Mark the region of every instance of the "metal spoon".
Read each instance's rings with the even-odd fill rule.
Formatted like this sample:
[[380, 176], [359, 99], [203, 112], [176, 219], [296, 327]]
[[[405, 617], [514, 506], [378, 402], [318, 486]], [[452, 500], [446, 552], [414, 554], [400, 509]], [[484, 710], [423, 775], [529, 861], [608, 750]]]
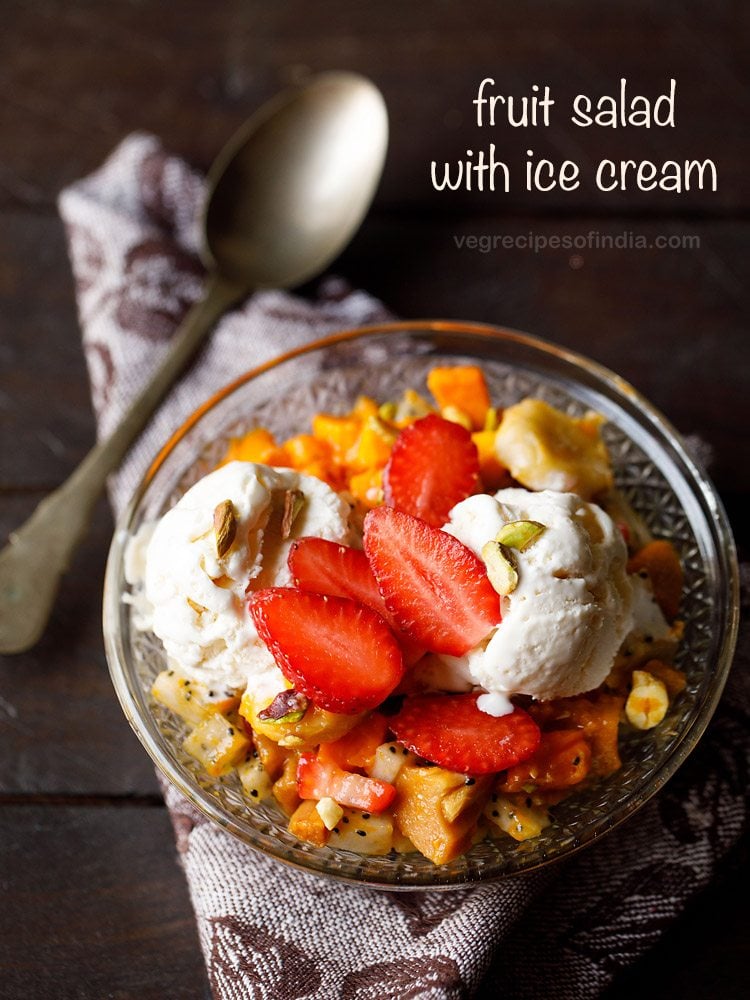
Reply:
[[335, 72], [318, 75], [304, 86], [282, 93], [252, 116], [223, 149], [209, 172], [202, 256], [209, 272], [204, 298], [191, 309], [175, 336], [167, 357], [110, 438], [96, 446], [60, 488], [43, 500], [29, 520], [13, 534], [0, 556], [0, 653], [19, 653], [35, 645], [45, 629], [62, 575], [90, 519], [91, 510], [104, 485], [177, 376], [223, 313], [252, 290], [294, 286], [319, 273], [348, 243], [367, 212], [381, 174], [387, 146], [388, 124], [384, 101], [378, 89], [368, 79], [352, 73]]

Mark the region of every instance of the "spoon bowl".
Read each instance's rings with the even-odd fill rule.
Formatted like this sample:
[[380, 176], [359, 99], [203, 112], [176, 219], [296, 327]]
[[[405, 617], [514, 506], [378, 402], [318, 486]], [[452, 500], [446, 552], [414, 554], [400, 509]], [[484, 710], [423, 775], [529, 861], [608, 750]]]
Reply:
[[301, 283], [323, 270], [349, 241], [366, 215], [382, 171], [388, 139], [388, 118], [382, 95], [370, 81], [354, 73], [324, 73], [302, 88], [285, 93], [259, 110], [232, 138], [215, 161], [208, 175], [209, 197], [204, 218], [204, 261], [207, 267], [241, 283], [250, 277], [254, 288], [287, 287]]

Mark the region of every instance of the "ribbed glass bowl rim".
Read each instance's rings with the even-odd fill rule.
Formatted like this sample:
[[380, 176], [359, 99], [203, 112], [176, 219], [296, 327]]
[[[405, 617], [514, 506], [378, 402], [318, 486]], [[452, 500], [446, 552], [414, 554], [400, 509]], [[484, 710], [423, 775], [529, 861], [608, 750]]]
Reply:
[[622, 401], [627, 400], [654, 429], [658, 430], [683, 463], [689, 475], [688, 483], [710, 512], [722, 577], [726, 583], [726, 625], [714, 671], [714, 680], [698, 711], [670, 752], [645, 781], [638, 796], [618, 806], [604, 826], [588, 832], [559, 853], [519, 869], [489, 873], [482, 881], [494, 881], [522, 874], [569, 857], [619, 825], [642, 806], [667, 782], [699, 742], [719, 702], [733, 658], [739, 622], [739, 572], [735, 544], [724, 507], [707, 475], [694, 462], [677, 431], [665, 416], [628, 382], [608, 368], [580, 354], [554, 344], [542, 338], [511, 329], [488, 324], [448, 320], [414, 320], [368, 325], [333, 333], [286, 352], [251, 369], [224, 386], [197, 408], [169, 438], [152, 462], [126, 508], [117, 521], [106, 567], [103, 606], [105, 652], [112, 681], [126, 719], [159, 770], [202, 814], [246, 844], [290, 866], [312, 874], [376, 888], [411, 891], [427, 888], [448, 889], [479, 883], [474, 880], [441, 877], [439, 866], [431, 875], [405, 886], [390, 879], [360, 879], [300, 862], [250, 841], [229, 812], [224, 811], [208, 791], [188, 785], [165, 747], [143, 725], [118, 634], [108, 627], [108, 621], [118, 621], [121, 596], [118, 587], [125, 550], [121, 540], [129, 536], [129, 527], [152, 480], [177, 445], [202, 418], [241, 387], [266, 372], [296, 358], [344, 343], [398, 333], [433, 334], [486, 338], [501, 343], [515, 343], [553, 357], [586, 373]]

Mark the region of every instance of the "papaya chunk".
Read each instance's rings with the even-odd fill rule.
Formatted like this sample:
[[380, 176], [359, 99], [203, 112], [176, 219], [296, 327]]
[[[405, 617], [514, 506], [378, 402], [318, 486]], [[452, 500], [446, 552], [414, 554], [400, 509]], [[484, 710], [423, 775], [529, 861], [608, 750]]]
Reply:
[[299, 839], [320, 847], [325, 846], [329, 839], [330, 833], [326, 827], [316, 807], [317, 803], [307, 800], [300, 803], [290, 818], [288, 826], [289, 831]]
[[394, 807], [394, 817], [398, 830], [411, 841], [419, 851], [436, 864], [446, 864], [470, 848], [479, 815], [490, 793], [493, 776], [473, 778], [437, 767], [407, 766], [401, 768], [396, 780], [397, 796]]

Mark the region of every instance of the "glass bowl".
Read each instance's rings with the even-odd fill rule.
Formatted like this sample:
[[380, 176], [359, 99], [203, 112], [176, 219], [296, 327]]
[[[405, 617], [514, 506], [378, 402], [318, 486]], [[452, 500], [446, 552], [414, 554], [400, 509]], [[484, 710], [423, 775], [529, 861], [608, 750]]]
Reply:
[[[660, 789], [695, 746], [714, 711], [730, 666], [737, 630], [738, 586], [736, 555], [726, 516], [710, 482], [690, 457], [674, 428], [627, 383], [599, 365], [538, 339], [512, 331], [480, 325], [449, 322], [414, 322], [371, 327], [330, 336], [254, 369], [227, 386], [193, 414], [158, 454], [118, 525], [108, 561], [104, 598], [104, 631], [109, 668], [126, 717], [160, 770], [209, 818], [252, 847], [309, 872], [391, 889], [450, 888], [527, 871], [573, 854], [627, 818]], [[159, 640], [135, 627], [123, 569], [125, 546], [140, 525], [165, 513], [189, 486], [213, 468], [222, 455], [229, 438], [258, 423], [283, 438], [308, 429], [311, 415], [321, 410], [346, 411], [360, 393], [388, 400], [409, 387], [422, 388], [427, 371], [436, 363], [481, 363], [495, 404], [506, 405], [533, 394], [575, 415], [591, 408], [606, 416], [605, 438], [612, 457], [617, 484], [656, 536], [670, 538], [679, 550], [686, 575], [681, 616], [687, 624], [678, 662], [688, 679], [687, 689], [672, 702], [665, 722], [649, 732], [628, 731], [621, 739], [622, 769], [565, 800], [553, 810], [554, 823], [534, 840], [486, 839], [446, 866], [436, 866], [418, 854], [369, 857], [301, 843], [288, 833], [285, 817], [272, 803], [249, 809], [233, 776], [212, 780], [180, 746], [186, 732], [179, 720], [152, 700], [149, 688], [166, 661]]]

